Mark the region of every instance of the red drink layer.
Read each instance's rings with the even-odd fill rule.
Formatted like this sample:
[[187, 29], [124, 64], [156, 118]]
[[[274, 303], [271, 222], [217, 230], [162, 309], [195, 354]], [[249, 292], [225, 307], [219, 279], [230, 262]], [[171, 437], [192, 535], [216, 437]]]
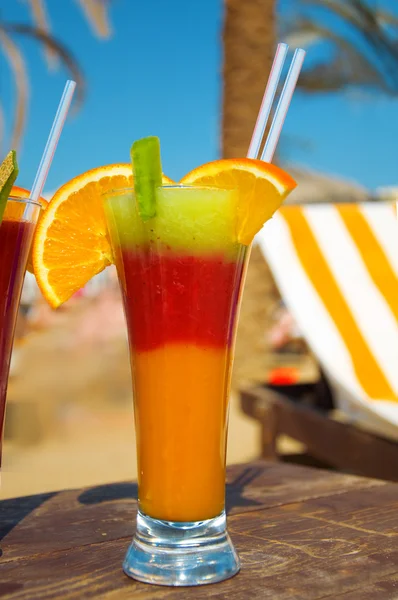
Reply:
[[231, 331], [237, 305], [243, 266], [243, 261], [239, 259], [239, 252], [237, 248], [235, 260], [226, 260], [222, 254], [198, 256], [187, 255], [165, 250], [160, 252], [144, 248], [138, 251], [122, 250], [125, 284], [124, 295], [129, 330], [135, 351], [144, 351], [154, 349], [165, 344], [186, 343], [209, 348], [224, 348], [231, 345], [233, 332]]
[[1, 464], [1, 447], [5, 413], [6, 396], [11, 353], [18, 310], [27, 261], [35, 227], [32, 222], [3, 219], [0, 228], [0, 466]]

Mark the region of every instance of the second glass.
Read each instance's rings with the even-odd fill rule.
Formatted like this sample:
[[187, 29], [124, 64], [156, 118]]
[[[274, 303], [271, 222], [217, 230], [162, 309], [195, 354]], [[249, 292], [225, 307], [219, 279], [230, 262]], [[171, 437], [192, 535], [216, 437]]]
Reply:
[[142, 581], [166, 585], [196, 585], [224, 580], [239, 571], [239, 561], [226, 530], [225, 503], [225, 478], [228, 406], [236, 327], [248, 248], [233, 241], [234, 236], [236, 196], [234, 191], [202, 187], [166, 186], [158, 189], [156, 217], [144, 223], [139, 216], [133, 190], [118, 190], [105, 196], [104, 206], [123, 297], [130, 344], [137, 446], [139, 508], [136, 533], [125, 560], [124, 569], [127, 574]]
[[4, 427], [7, 389], [11, 355], [21, 293], [28, 259], [36, 223], [40, 212], [41, 207], [39, 203], [29, 199], [10, 197], [7, 202], [0, 226], [0, 466], [1, 468], [2, 440]]

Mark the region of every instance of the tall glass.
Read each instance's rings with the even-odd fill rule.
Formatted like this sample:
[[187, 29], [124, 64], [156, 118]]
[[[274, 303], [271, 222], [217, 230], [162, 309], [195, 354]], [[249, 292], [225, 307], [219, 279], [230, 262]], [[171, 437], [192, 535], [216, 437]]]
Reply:
[[40, 211], [40, 204], [30, 199], [9, 197], [0, 227], [0, 468], [1, 466], [2, 444], [5, 416], [6, 398], [11, 354], [20, 299], [25, 273], [35, 227]]
[[236, 191], [202, 187], [166, 186], [157, 190], [157, 216], [145, 223], [139, 218], [133, 190], [117, 190], [105, 196], [104, 206], [123, 297], [128, 330], [133, 384], [138, 466], [138, 504], [137, 531], [123, 563], [126, 574], [142, 581], [166, 585], [196, 585], [224, 580], [239, 572], [239, 561], [226, 530], [225, 501], [225, 477], [228, 407], [232, 363], [239, 304], [248, 249], [234, 241]]

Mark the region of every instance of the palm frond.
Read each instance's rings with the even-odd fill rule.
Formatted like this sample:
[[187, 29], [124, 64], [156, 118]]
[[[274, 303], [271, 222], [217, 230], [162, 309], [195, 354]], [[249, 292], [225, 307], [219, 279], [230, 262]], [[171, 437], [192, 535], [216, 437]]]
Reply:
[[59, 58], [77, 84], [76, 91], [76, 96], [75, 111], [79, 108], [83, 101], [85, 96], [85, 80], [80, 68], [76, 60], [70, 52], [65, 46], [52, 36], [32, 26], [18, 23], [0, 23], [0, 30], [8, 34], [17, 34], [33, 38], [45, 46], [51, 49]]
[[299, 26], [303, 35], [311, 36], [315, 39], [331, 42], [334, 48], [334, 58], [322, 61], [316, 65], [305, 70], [298, 83], [301, 88], [310, 91], [330, 91], [353, 86], [363, 86], [381, 89], [388, 93], [389, 89], [382, 74], [372, 63], [367, 56], [357, 49], [353, 43], [333, 31], [307, 20], [301, 20]]
[[[313, 91], [329, 90], [356, 85], [377, 88], [389, 94], [398, 94], [398, 39], [391, 32], [391, 26], [386, 28], [379, 14], [385, 14], [385, 18], [395, 23], [395, 17], [389, 13], [381, 13], [371, 9], [363, 0], [301, 0], [302, 13], [284, 23], [284, 33], [287, 38], [300, 37], [309, 44], [326, 41], [332, 44], [334, 55], [332, 59], [305, 70], [300, 79], [299, 85]], [[329, 27], [330, 18], [328, 14], [336, 16], [350, 28], [351, 34], [346, 30], [344, 34], [337, 33], [336, 28]], [[323, 8], [327, 12], [322, 15], [305, 10], [305, 8]], [[362, 43], [358, 44], [358, 39], [362, 39]]]
[[[50, 28], [45, 2], [42, 0], [27, 0], [30, 6], [32, 15], [33, 22], [36, 28], [50, 35]], [[53, 69], [57, 66], [58, 58], [57, 54], [48, 46], [44, 46], [44, 53], [47, 64], [50, 69]]]
[[362, 34], [365, 39], [371, 48], [380, 55], [386, 61], [390, 62], [390, 68], [396, 71], [398, 64], [398, 52], [394, 44], [391, 39], [380, 24], [377, 19], [376, 13], [371, 9], [361, 0], [351, 0], [352, 5], [356, 8], [357, 12], [361, 19], [362, 25], [358, 30], [358, 33]]
[[[362, 0], [301, 0], [303, 6], [327, 9], [331, 15], [338, 16], [345, 23], [350, 25], [359, 34], [367, 39], [370, 45], [376, 47], [380, 44], [386, 46], [387, 50], [391, 51], [391, 44], [385, 43], [389, 41], [384, 30], [380, 23], [379, 12], [371, 8]], [[384, 13], [392, 18], [395, 18], [389, 13]]]
[[16, 86], [16, 103], [13, 128], [11, 138], [10, 147], [18, 148], [24, 129], [26, 117], [29, 91], [29, 86], [27, 73], [23, 56], [19, 49], [4, 28], [0, 27], [0, 44], [13, 72]]
[[331, 13], [331, 14], [339, 16], [344, 22], [349, 23], [356, 27], [361, 26], [361, 17], [351, 0], [301, 0], [301, 4], [304, 8], [306, 6], [311, 8], [315, 7], [325, 9]]
[[381, 10], [377, 10], [375, 14], [376, 19], [380, 26], [391, 26], [395, 28], [398, 28], [398, 17], [387, 11]]
[[108, 2], [105, 0], [76, 0], [86, 16], [87, 20], [98, 37], [106, 39], [111, 37], [112, 33], [108, 12]]

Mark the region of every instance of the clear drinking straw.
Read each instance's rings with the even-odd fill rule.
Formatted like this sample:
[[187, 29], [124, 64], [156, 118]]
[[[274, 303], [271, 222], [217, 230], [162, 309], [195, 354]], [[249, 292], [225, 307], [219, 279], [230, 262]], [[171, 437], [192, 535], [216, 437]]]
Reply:
[[[297, 49], [294, 54], [293, 58], [275, 113], [268, 136], [265, 143], [261, 159], [268, 162], [272, 160], [280, 135], [302, 66], [306, 52], [302, 49]], [[247, 155], [248, 158], [258, 158], [259, 153], [262, 141], [281, 74], [288, 48], [287, 44], [279, 44], [276, 53], [254, 130]]]
[[286, 57], [288, 52], [289, 46], [284, 43], [279, 43], [276, 52], [264, 94], [262, 102], [248, 151], [247, 156], [249, 158], [255, 159], [259, 157], [260, 150], [266, 126], [271, 110]]
[[296, 49], [290, 67], [273, 119], [267, 139], [265, 143], [261, 159], [267, 162], [271, 162], [273, 158], [282, 129], [290, 104], [297, 82], [304, 60], [306, 53], [303, 49]]
[[68, 112], [76, 85], [76, 81], [68, 80], [65, 86], [52, 126], [36, 175], [31, 191], [30, 198], [35, 201], [38, 201], [42, 193], [55, 152]]

